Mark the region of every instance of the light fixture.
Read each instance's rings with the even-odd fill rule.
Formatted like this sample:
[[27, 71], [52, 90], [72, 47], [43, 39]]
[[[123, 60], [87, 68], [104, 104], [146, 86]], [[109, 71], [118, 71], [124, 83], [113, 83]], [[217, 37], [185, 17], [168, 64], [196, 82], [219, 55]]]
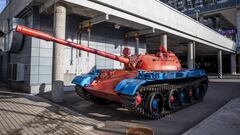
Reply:
[[120, 29], [121, 26], [117, 24], [115, 24], [114, 27], [116, 29]]

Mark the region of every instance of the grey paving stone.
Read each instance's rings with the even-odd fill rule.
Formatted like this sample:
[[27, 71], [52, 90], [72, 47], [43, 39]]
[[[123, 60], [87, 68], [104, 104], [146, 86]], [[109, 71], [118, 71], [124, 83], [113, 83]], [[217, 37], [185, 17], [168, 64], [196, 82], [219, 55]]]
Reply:
[[104, 123], [88, 118], [80, 114], [69, 109], [53, 103], [45, 99], [35, 96], [29, 95], [19, 94], [8, 92], [0, 91], [0, 134], [28, 134], [32, 135], [32, 134], [36, 135], [49, 134], [74, 134], [79, 135], [77, 134], [89, 135], [94, 134], [90, 130], [96, 127], [100, 127], [104, 126]]
[[200, 123], [183, 134], [184, 135], [239, 135], [240, 133], [240, 97], [235, 99], [234, 99], [229, 102], [217, 111], [207, 118]]

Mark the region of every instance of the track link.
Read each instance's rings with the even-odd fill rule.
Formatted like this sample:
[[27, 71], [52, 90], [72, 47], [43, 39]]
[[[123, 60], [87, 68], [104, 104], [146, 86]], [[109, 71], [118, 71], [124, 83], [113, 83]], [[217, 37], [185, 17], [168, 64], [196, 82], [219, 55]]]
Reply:
[[180, 110], [202, 101], [202, 99], [196, 100], [192, 100], [191, 102], [179, 105], [178, 107], [173, 110], [169, 110], [164, 107], [160, 115], [157, 116], [153, 115], [146, 110], [144, 100], [146, 100], [147, 95], [148, 95], [153, 92], [161, 92], [165, 100], [166, 96], [167, 92], [168, 92], [173, 89], [179, 90], [178, 91], [179, 93], [181, 89], [186, 88], [195, 87], [200, 85], [204, 83], [207, 84], [208, 84], [208, 79], [205, 77], [201, 77], [203, 78], [199, 78], [188, 80], [184, 82], [176, 82], [169, 84], [156, 84], [144, 86], [142, 86], [139, 88], [139, 92], [142, 96], [143, 100], [143, 103], [139, 105], [136, 106], [135, 103], [136, 95], [134, 96], [121, 95], [122, 99], [123, 106], [133, 112], [139, 116], [144, 117], [150, 119], [159, 119], [168, 115], [176, 112]]
[[76, 85], [75, 90], [76, 92], [78, 96], [79, 96], [85, 100], [90, 102], [93, 103], [101, 105], [103, 105], [110, 102], [110, 101], [107, 100], [102, 98], [97, 97], [91, 94], [85, 90], [84, 89], [83, 87], [77, 86]]

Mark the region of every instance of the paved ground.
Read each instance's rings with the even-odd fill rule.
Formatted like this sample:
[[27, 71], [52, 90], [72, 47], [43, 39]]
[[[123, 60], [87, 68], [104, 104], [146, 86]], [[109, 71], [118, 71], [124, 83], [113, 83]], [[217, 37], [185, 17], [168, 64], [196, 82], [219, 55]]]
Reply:
[[217, 111], [197, 125], [186, 132], [182, 135], [228, 135], [226, 134], [233, 135], [239, 135], [240, 133], [240, 97], [236, 99], [234, 99], [232, 100]]
[[34, 96], [21, 94], [15, 94], [6, 91], [0, 91], [0, 134], [10, 134], [14, 135], [21, 134], [32, 135], [55, 134], [82, 134], [91, 135], [95, 134], [90, 131], [91, 129], [99, 127], [104, 126], [104, 123], [91, 119], [77, 113], [66, 108], [52, 103], [42, 98]]
[[[60, 106], [54, 104], [44, 99], [37, 97], [26, 95], [22, 95], [7, 93], [7, 89], [3, 89], [0, 83], [0, 134], [74, 134], [98, 134], [103, 135], [124, 134], [129, 127], [142, 126], [148, 127], [154, 130], [156, 134], [171, 135], [180, 134], [185, 132], [198, 124], [232, 99], [240, 96], [240, 81], [235, 79], [235, 82], [224, 82], [224, 80], [218, 80], [209, 84], [209, 90], [204, 101], [200, 103], [163, 118], [160, 120], [150, 120], [139, 118], [135, 116], [127, 110], [122, 108], [116, 104], [100, 105], [90, 103], [80, 98], [73, 92], [69, 92], [65, 94], [65, 102], [61, 104], [75, 111], [75, 112]], [[105, 122], [106, 127], [97, 127], [103, 125], [101, 124]], [[41, 95], [48, 98], [49, 98], [49, 94]], [[94, 130], [89, 131], [88, 129], [92, 129], [94, 126]]]
[[208, 76], [208, 78], [209, 78], [211, 82], [240, 82], [240, 74], [233, 75], [227, 74], [225, 75], [223, 75], [222, 79], [218, 79], [218, 76], [214, 76], [212, 75], [213, 76]]
[[102, 135], [119, 134], [125, 134], [126, 129], [130, 127], [134, 127], [135, 126], [140, 125], [152, 128], [156, 134], [171, 135], [175, 135], [180, 134], [186, 131], [194, 126], [199, 123], [213, 113], [232, 99], [240, 96], [240, 82], [228, 82], [226, 83], [222, 81], [218, 81], [215, 83], [210, 83], [208, 92], [204, 101], [200, 103], [180, 111], [176, 113], [169, 116], [165, 117], [160, 120], [149, 120], [138, 118], [131, 113], [117, 105], [113, 104], [105, 105], [106, 106], [100, 105], [92, 104], [85, 101], [79, 97], [74, 93], [65, 93], [66, 101], [61, 104], [76, 111], [80, 112], [86, 116], [93, 118], [97, 120], [105, 122], [106, 126], [102, 128], [97, 128], [94, 132]]
[[[225, 79], [240, 79], [240, 73], [235, 74], [237, 75], [227, 74], [223, 74], [222, 78]], [[213, 74], [214, 75], [208, 74], [208, 78], [213, 79], [218, 79], [218, 76]]]

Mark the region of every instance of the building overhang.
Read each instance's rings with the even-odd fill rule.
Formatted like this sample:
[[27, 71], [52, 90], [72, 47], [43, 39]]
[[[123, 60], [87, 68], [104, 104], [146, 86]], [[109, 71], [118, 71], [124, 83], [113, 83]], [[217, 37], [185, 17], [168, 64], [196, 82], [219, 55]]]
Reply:
[[155, 0], [150, 0], [147, 2], [136, 0], [127, 1], [121, 0], [116, 1], [114, 0], [28, 0], [20, 6], [14, 5], [10, 8], [17, 8], [11, 14], [6, 11], [0, 15], [0, 18], [8, 18], [6, 17], [9, 13], [12, 16], [16, 16], [22, 10], [32, 3], [41, 3], [40, 12], [44, 12], [48, 10], [53, 8], [54, 3], [58, 1], [65, 3], [69, 11], [73, 13], [92, 18], [106, 14], [109, 15], [109, 19], [105, 21], [128, 27], [137, 31], [141, 30], [150, 29], [155, 29], [154, 35], [165, 33], [167, 33], [170, 38], [173, 38], [186, 42], [194, 41], [198, 43], [202, 46], [208, 46], [212, 48], [223, 50], [227, 52], [234, 53], [236, 52], [236, 46], [234, 42], [214, 31], [200, 23], [170, 7], [163, 3]]
[[95, 13], [95, 15], [108, 14], [110, 17], [109, 22], [117, 23], [123, 25], [131, 27], [135, 29], [141, 29], [154, 28], [162, 33], [167, 33], [170, 35], [176, 35], [180, 37], [190, 41], [194, 41], [204, 45], [210, 46], [215, 48], [229, 52], [234, 53], [236, 52], [236, 46], [234, 42], [227, 38], [214, 31], [200, 23], [168, 6], [161, 2], [153, 0], [146, 2], [141, 1], [137, 0], [129, 1], [118, 0], [120, 1], [110, 0], [61, 0], [64, 2], [78, 6], [79, 15], [82, 11], [86, 16], [86, 11]]

